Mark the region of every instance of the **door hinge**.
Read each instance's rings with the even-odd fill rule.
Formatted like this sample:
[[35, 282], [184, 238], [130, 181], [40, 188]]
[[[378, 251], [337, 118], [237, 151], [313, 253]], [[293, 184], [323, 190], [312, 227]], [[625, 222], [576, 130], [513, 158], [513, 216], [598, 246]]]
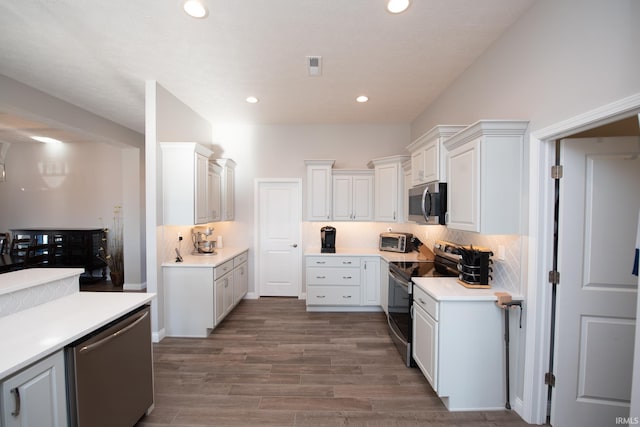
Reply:
[[563, 166], [561, 165], [553, 165], [551, 168], [551, 178], [554, 179], [561, 179], [563, 176]]
[[549, 283], [558, 284], [560, 283], [560, 275], [558, 271], [554, 270], [553, 271], [549, 271], [549, 275], [548, 279]]
[[555, 376], [553, 373], [549, 372], [547, 373], [545, 373], [544, 381], [545, 385], [549, 385], [553, 387], [555, 387]]

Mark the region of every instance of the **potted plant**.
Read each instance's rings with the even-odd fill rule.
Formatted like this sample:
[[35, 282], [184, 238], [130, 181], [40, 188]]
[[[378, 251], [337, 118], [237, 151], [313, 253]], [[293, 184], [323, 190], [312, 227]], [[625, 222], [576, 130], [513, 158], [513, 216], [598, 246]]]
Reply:
[[124, 280], [124, 266], [123, 243], [122, 206], [114, 206], [113, 226], [112, 229], [104, 228], [104, 234], [102, 240], [102, 245], [99, 249], [98, 257], [106, 263], [109, 269], [111, 281], [113, 285], [119, 287], [123, 286]]

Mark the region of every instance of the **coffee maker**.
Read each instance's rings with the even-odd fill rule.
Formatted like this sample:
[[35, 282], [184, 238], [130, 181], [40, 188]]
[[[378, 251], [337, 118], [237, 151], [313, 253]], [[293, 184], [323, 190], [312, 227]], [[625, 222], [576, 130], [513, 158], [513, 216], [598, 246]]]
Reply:
[[321, 253], [335, 253], [336, 233], [336, 228], [329, 226], [325, 226], [321, 228]]

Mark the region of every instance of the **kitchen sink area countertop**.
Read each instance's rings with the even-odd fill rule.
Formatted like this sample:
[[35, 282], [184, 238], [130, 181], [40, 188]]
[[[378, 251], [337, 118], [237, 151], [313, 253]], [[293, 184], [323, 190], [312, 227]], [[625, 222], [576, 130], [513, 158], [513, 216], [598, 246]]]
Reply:
[[248, 247], [235, 248], [233, 247], [215, 248], [216, 254], [211, 255], [205, 254], [192, 255], [191, 252], [186, 253], [181, 253], [183, 260], [182, 262], [175, 262], [175, 256], [169, 261], [163, 262], [162, 267], [214, 267], [224, 263], [225, 262], [230, 260], [248, 250]]
[[437, 301], [497, 301], [496, 292], [506, 292], [511, 294], [513, 300], [523, 300], [522, 296], [512, 294], [509, 290], [498, 287], [494, 287], [483, 289], [467, 288], [460, 284], [457, 278], [453, 277], [430, 277], [426, 278], [422, 277], [416, 277], [411, 280]]
[[61, 349], [67, 345], [116, 319], [149, 302], [156, 296], [152, 293], [102, 292], [77, 292], [0, 318], [0, 339], [3, 349], [0, 353], [0, 380], [37, 361]]

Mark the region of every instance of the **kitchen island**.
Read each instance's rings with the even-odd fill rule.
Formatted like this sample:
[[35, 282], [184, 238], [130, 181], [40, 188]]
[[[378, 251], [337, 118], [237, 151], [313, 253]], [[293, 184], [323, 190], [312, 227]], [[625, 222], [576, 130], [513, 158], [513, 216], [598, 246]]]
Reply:
[[[144, 380], [132, 385], [131, 390], [147, 390], [143, 403], [128, 404], [129, 411], [119, 411], [128, 417], [126, 423], [133, 422], [153, 407], [153, 395], [150, 322], [146, 319], [145, 327], [132, 326], [118, 335], [102, 330], [108, 327], [113, 328], [117, 320], [120, 325], [129, 314], [145, 310], [155, 294], [129, 293], [79, 292], [79, 277], [84, 269], [48, 269], [42, 268], [0, 274], [0, 340], [2, 347], [0, 354], [0, 425], [47, 425], [53, 422], [57, 425], [72, 423], [81, 412], [75, 408], [85, 407], [81, 414], [91, 413], [103, 418], [105, 414], [91, 410], [87, 411], [86, 399], [97, 394], [106, 409], [108, 400], [120, 404], [123, 399], [130, 401], [130, 396], [122, 397], [117, 393], [99, 394], [107, 384], [88, 379], [89, 368], [78, 368], [77, 359], [70, 359], [74, 346], [86, 354], [92, 353], [92, 360], [101, 360], [115, 367], [126, 367], [133, 358], [138, 371], [145, 371]], [[98, 332], [105, 336], [104, 344], [79, 347], [79, 343], [91, 338]], [[109, 348], [124, 340], [126, 344], [119, 347], [131, 349], [111, 355]], [[115, 374], [110, 381], [118, 388], [124, 386]], [[91, 395], [79, 391], [81, 386], [91, 388]]]

